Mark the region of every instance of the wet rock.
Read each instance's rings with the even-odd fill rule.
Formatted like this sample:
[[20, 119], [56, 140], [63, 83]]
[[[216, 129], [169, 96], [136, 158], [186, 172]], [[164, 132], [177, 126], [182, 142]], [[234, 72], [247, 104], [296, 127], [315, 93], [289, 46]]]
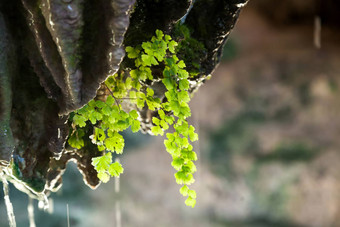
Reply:
[[191, 0], [137, 0], [135, 6], [131, 15], [131, 24], [128, 29], [125, 38], [124, 44], [127, 46], [134, 46], [138, 45], [143, 42], [149, 40], [153, 36], [156, 29], [158, 29], [168, 33], [170, 32], [174, 24], [184, 16], [187, 12], [191, 4]]
[[11, 111], [12, 103], [11, 77], [14, 73], [15, 65], [13, 59], [13, 49], [9, 34], [2, 14], [0, 12], [0, 77], [0, 165], [7, 166], [9, 163], [12, 153], [14, 149], [14, 143], [12, 133], [10, 126]]
[[187, 17], [185, 23], [192, 31], [192, 37], [203, 43], [207, 51], [206, 58], [201, 61], [202, 69], [201, 76], [211, 74], [213, 70], [217, 65], [220, 59], [223, 47], [226, 41], [238, 18], [240, 11], [246, 4], [249, 0], [233, 0], [229, 1], [221, 0], [197, 0]]
[[[87, 0], [5, 0], [0, 3], [0, 150], [0, 163], [7, 165], [11, 161], [10, 168], [6, 168], [6, 172], [11, 182], [33, 197], [45, 200], [45, 195], [60, 188], [62, 184], [62, 175], [69, 161], [75, 161], [84, 177], [84, 182], [92, 188], [96, 188], [100, 182], [91, 163], [92, 158], [101, 154], [89, 140], [84, 147], [78, 151], [65, 146], [69, 131], [69, 113], [80, 108], [94, 98], [105, 99], [106, 90], [101, 85], [106, 78], [120, 70], [128, 72], [129, 62], [127, 58], [122, 62], [125, 55], [124, 45], [134, 46], [149, 39], [157, 28], [171, 35], [175, 23], [186, 16], [192, 4], [191, 0], [136, 0], [99, 0], [95, 1]], [[203, 69], [193, 84], [191, 89], [197, 88], [218, 63], [221, 48], [235, 23], [240, 9], [246, 1], [213, 1], [201, 0], [196, 2], [188, 15], [186, 24], [193, 30], [193, 36], [207, 47], [207, 55], [202, 61]], [[154, 113], [146, 109], [141, 111], [141, 122], [145, 132], [150, 129], [151, 119]], [[150, 81], [149, 85], [153, 88], [159, 98], [164, 97], [165, 88], [160, 82]], [[158, 73], [158, 79], [163, 76], [159, 67], [152, 71]], [[88, 128], [87, 132], [88, 136], [92, 129]]]

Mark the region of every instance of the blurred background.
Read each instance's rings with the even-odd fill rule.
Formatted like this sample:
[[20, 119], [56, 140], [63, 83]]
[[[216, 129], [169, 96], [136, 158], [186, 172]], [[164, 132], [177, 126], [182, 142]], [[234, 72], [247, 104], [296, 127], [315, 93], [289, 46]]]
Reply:
[[[120, 160], [125, 169], [119, 183], [119, 193], [114, 179], [93, 191], [84, 184], [81, 176], [73, 163], [69, 163], [64, 176], [63, 189], [50, 197], [53, 201], [53, 213], [42, 212], [34, 201], [36, 226], [51, 227], [67, 226], [67, 205], [69, 209], [70, 226], [77, 227], [107, 226], [126, 227], [223, 227], [340, 227], [340, 219], [340, 102], [340, 2], [333, 0], [251, 0], [241, 14], [238, 22], [225, 48], [222, 61], [211, 77], [194, 96], [191, 102], [192, 113], [191, 122], [197, 130], [201, 139], [193, 145], [199, 155], [195, 185], [198, 195], [197, 205], [194, 209], [186, 207], [174, 178], [170, 155], [166, 153], [162, 139], [140, 134], [125, 133], [126, 148]], [[18, 226], [29, 226], [27, 215], [28, 197], [11, 186], [10, 193]], [[0, 198], [0, 226], [8, 226], [4, 200]]]

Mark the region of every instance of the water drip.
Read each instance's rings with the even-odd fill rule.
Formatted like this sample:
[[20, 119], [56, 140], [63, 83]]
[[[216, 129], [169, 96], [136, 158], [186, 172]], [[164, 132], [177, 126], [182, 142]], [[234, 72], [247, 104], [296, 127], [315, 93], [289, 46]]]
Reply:
[[0, 174], [3, 185], [4, 197], [9, 222], [9, 226], [12, 227], [16, 227], [16, 223], [14, 214], [13, 207], [12, 203], [10, 202], [9, 193], [9, 189], [7, 180], [2, 172]]
[[70, 220], [69, 211], [69, 207], [67, 203], [67, 226], [70, 227]]
[[[121, 221], [121, 210], [119, 198], [117, 198], [117, 200], [115, 202], [115, 211], [116, 225], [114, 226], [119, 227], [121, 227], [122, 226]], [[120, 191], [120, 179], [121, 178], [117, 177], [115, 179], [115, 193], [117, 193], [117, 196]], [[117, 158], [114, 160], [117, 162], [119, 162], [119, 159]]]
[[33, 200], [32, 198], [28, 196], [29, 201], [28, 202], [27, 210], [28, 212], [29, 226], [32, 227], [36, 227], [34, 217], [34, 211]]

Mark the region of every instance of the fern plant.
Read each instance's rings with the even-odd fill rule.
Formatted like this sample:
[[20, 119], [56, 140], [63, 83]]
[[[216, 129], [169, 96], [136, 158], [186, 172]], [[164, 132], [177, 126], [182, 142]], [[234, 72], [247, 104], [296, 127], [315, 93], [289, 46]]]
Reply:
[[[149, 42], [143, 42], [140, 46], [132, 47], [126, 47], [127, 57], [134, 62], [134, 66], [129, 72], [129, 77], [118, 73], [108, 78], [105, 82], [105, 86], [110, 92], [105, 101], [93, 100], [82, 108], [74, 112], [72, 120], [72, 131], [68, 141], [69, 145], [77, 149], [84, 147], [84, 128], [88, 123], [93, 125], [93, 133], [90, 137], [92, 143], [96, 144], [99, 151], [103, 152], [102, 156], [91, 159], [92, 163], [98, 173], [98, 178], [105, 183], [109, 181], [110, 177], [119, 177], [124, 170], [120, 163], [112, 161], [112, 153], [121, 154], [124, 148], [124, 139], [120, 133], [130, 127], [133, 132], [140, 131], [140, 120], [138, 111], [134, 110], [127, 112], [122, 107], [122, 100], [127, 100], [140, 110], [146, 107], [150, 110], [158, 113], [152, 120], [153, 126], [151, 130], [152, 134], [163, 136], [165, 131], [172, 127], [172, 132], [167, 133], [164, 142], [166, 150], [172, 157], [172, 166], [177, 170], [175, 177], [178, 184], [183, 185], [180, 189], [180, 193], [186, 197], [186, 205], [194, 207], [196, 203], [196, 192], [188, 188], [194, 181], [193, 173], [197, 171], [194, 162], [198, 159], [189, 141], [193, 142], [199, 139], [193, 126], [188, 123], [187, 118], [191, 116], [191, 111], [188, 104], [190, 96], [188, 91], [190, 87], [189, 74], [185, 69], [185, 63], [176, 56], [176, 48], [178, 43], [168, 35], [164, 35], [162, 31], [158, 30]], [[147, 82], [159, 79], [166, 89], [165, 95], [166, 99], [162, 101]], [[162, 75], [154, 75], [153, 71], [155, 67], [162, 69]]]

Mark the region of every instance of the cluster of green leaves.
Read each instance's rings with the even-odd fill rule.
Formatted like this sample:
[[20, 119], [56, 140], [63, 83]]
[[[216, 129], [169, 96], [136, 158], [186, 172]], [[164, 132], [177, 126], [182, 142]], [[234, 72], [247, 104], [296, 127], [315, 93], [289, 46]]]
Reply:
[[[196, 200], [196, 191], [190, 190], [188, 186], [194, 182], [193, 173], [196, 172], [196, 167], [193, 161], [197, 160], [197, 156], [188, 140], [197, 141], [198, 137], [193, 126], [189, 125], [186, 119], [192, 115], [188, 103], [190, 99], [188, 91], [190, 87], [189, 74], [185, 69], [186, 66], [183, 60], [179, 60], [176, 54], [176, 47], [179, 44], [168, 35], [164, 35], [161, 31], [157, 30], [156, 35], [148, 42], [144, 42], [139, 48], [127, 47], [126, 50], [129, 58], [134, 59], [136, 68], [131, 71], [131, 77], [135, 80], [145, 81], [147, 79], [152, 80], [153, 78], [151, 67], [155, 66], [159, 66], [160, 63], [164, 64], [162, 82], [168, 91], [165, 92], [166, 102], [160, 103], [158, 99], [153, 98], [154, 93], [151, 88], [147, 88], [146, 100], [136, 104], [140, 109], [146, 103], [151, 110], [157, 109], [158, 113], [158, 117], [153, 117], [152, 121], [154, 125], [151, 130], [154, 135], [163, 135], [165, 130], [169, 129], [169, 125], [173, 125], [174, 132], [166, 134], [167, 138], [164, 142], [166, 149], [173, 159], [172, 165], [178, 172], [175, 174], [176, 182], [183, 185], [179, 192], [184, 196], [188, 196], [185, 202], [188, 206], [195, 206]], [[130, 93], [131, 98], [140, 97], [144, 95], [136, 95]], [[152, 99], [151, 106], [148, 102], [147, 99]]]
[[112, 163], [112, 156], [111, 152], [114, 152], [118, 154], [122, 154], [124, 147], [124, 138], [118, 133], [125, 130], [131, 126], [132, 132], [137, 132], [140, 128], [140, 122], [138, 119], [139, 115], [137, 111], [133, 110], [127, 113], [122, 109], [121, 105], [117, 103], [114, 97], [111, 95], [107, 97], [105, 102], [98, 100], [92, 100], [82, 108], [74, 112], [73, 121], [72, 125], [75, 129], [70, 136], [68, 143], [73, 147], [79, 149], [84, 146], [84, 138], [85, 132], [83, 128], [85, 127], [87, 122], [90, 122], [93, 126], [93, 135], [90, 136], [91, 142], [97, 145], [99, 151], [104, 151], [103, 156], [93, 158], [92, 163], [97, 171], [99, 179], [106, 183], [109, 180], [110, 176], [119, 176], [124, 170], [119, 162]]
[[[104, 151], [102, 156], [94, 158], [92, 163], [97, 171], [100, 180], [107, 182], [111, 176], [119, 176], [124, 170], [118, 162], [112, 163], [112, 153], [122, 154], [124, 146], [124, 138], [118, 133], [131, 126], [132, 132], [137, 132], [140, 128], [139, 116], [137, 111], [133, 110], [128, 113], [123, 110], [120, 101], [125, 98], [139, 109], [147, 108], [158, 114], [151, 119], [154, 125], [150, 131], [155, 135], [161, 135], [173, 125], [173, 132], [165, 134], [167, 138], [164, 142], [166, 149], [173, 159], [172, 166], [178, 171], [175, 175], [177, 183], [183, 185], [179, 192], [186, 197], [186, 205], [194, 207], [196, 203], [196, 192], [188, 187], [194, 182], [193, 173], [197, 171], [194, 162], [198, 159], [189, 141], [196, 141], [198, 137], [193, 126], [189, 125], [186, 119], [192, 115], [188, 103], [190, 99], [188, 91], [190, 87], [189, 74], [185, 69], [185, 63], [176, 56], [176, 48], [179, 44], [168, 35], [164, 35], [162, 31], [157, 30], [151, 41], [143, 42], [141, 46], [133, 47], [126, 47], [127, 57], [134, 60], [135, 68], [131, 69], [128, 76], [121, 74], [116, 74], [108, 78], [105, 84], [110, 93], [105, 102], [92, 100], [80, 110], [75, 111], [73, 118], [73, 125], [74, 129], [68, 141], [71, 146], [78, 149], [84, 146], [83, 138], [85, 134], [83, 129], [88, 121], [93, 125], [94, 131], [90, 137], [92, 142], [97, 145], [100, 151]], [[162, 101], [156, 95], [149, 82], [154, 80], [161, 80], [166, 90], [165, 95], [166, 99]], [[160, 67], [163, 71], [162, 75], [154, 75], [153, 70]]]

